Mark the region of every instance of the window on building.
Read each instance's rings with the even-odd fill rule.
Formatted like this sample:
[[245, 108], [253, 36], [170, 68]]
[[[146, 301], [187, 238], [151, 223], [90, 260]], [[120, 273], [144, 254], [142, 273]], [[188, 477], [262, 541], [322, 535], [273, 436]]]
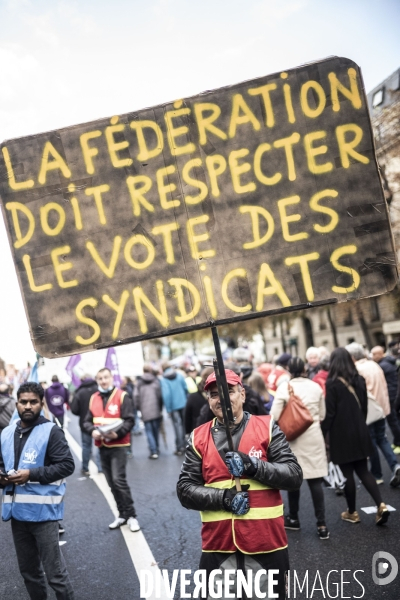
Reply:
[[327, 328], [326, 314], [325, 310], [323, 310], [319, 312], [319, 330], [326, 330]]
[[386, 348], [386, 340], [385, 336], [382, 331], [377, 331], [379, 332], [374, 332], [373, 334], [375, 345], [378, 345], [383, 347]]
[[374, 297], [370, 299], [370, 304], [371, 320], [374, 321], [379, 321], [380, 319], [380, 314], [378, 300], [378, 299]]
[[276, 325], [276, 321], [274, 318], [272, 321], [272, 335], [273, 337], [277, 337]]
[[398, 70], [393, 78], [392, 86], [392, 90], [395, 91], [396, 91], [400, 90], [400, 69], [398, 69]]
[[372, 104], [374, 108], [382, 104], [383, 103], [384, 95], [384, 89], [382, 88], [373, 94]]
[[347, 314], [345, 318], [344, 319], [344, 325], [347, 326], [353, 325], [353, 317], [351, 309], [349, 309]]

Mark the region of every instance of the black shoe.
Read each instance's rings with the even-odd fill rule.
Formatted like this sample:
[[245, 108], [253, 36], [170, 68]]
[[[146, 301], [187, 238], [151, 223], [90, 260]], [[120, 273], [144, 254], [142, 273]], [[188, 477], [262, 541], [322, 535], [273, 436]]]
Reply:
[[178, 456], [182, 456], [184, 453], [184, 451], [182, 450], [176, 450], [174, 453], [174, 455]]
[[319, 538], [323, 540], [328, 539], [329, 539], [329, 532], [325, 525], [320, 527], [319, 526], [317, 530]]
[[298, 530], [300, 530], [300, 524], [298, 519], [291, 519], [288, 515], [284, 515], [284, 525], [285, 529], [297, 531]]
[[66, 532], [65, 531], [65, 530], [62, 524], [59, 521], [58, 525], [59, 529], [59, 533], [60, 535]]
[[390, 484], [388, 484], [392, 487], [396, 487], [400, 486], [400, 465], [397, 465], [394, 470], [392, 478], [390, 480]]
[[89, 470], [87, 470], [81, 469], [81, 475], [85, 476], [89, 476], [90, 474]]

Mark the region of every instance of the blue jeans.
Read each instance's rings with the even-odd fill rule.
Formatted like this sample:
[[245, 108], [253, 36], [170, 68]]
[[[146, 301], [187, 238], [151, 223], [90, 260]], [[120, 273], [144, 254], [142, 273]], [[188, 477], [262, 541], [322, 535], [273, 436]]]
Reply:
[[392, 472], [398, 463], [395, 455], [387, 438], [385, 429], [386, 425], [386, 419], [381, 419], [367, 426], [374, 446], [374, 452], [370, 455], [371, 471], [375, 479], [382, 479], [382, 472], [378, 450], [379, 447], [385, 458]]
[[82, 449], [82, 470], [88, 471], [89, 467], [89, 461], [91, 457], [92, 449], [92, 437], [88, 432], [81, 431]]
[[177, 451], [183, 451], [185, 448], [185, 436], [183, 422], [183, 409], [180, 409], [171, 411], [170, 415], [172, 420], [173, 425], [175, 434], [175, 443]]
[[161, 422], [161, 418], [157, 418], [144, 423], [150, 454], [159, 454], [159, 433]]

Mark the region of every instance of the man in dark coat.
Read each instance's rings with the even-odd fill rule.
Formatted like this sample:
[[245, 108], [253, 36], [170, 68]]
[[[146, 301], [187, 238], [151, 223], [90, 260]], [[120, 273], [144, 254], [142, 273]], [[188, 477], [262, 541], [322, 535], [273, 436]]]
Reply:
[[15, 408], [15, 402], [14, 398], [10, 396], [9, 391], [9, 386], [3, 382], [0, 386], [0, 435], [2, 430], [9, 424]]
[[371, 355], [374, 361], [377, 362], [382, 369], [386, 380], [388, 390], [391, 412], [385, 417], [393, 435], [393, 449], [396, 454], [400, 454], [400, 421], [395, 406], [398, 387], [398, 374], [397, 370], [396, 357], [392, 355], [384, 355], [384, 348], [380, 346], [377, 346], [371, 349]]
[[159, 455], [159, 432], [162, 420], [162, 404], [161, 386], [157, 377], [153, 374], [153, 370], [150, 364], [143, 365], [143, 375], [137, 378], [133, 391], [134, 409], [140, 410], [145, 427], [149, 450], [149, 459], [158, 459]]
[[81, 377], [81, 384], [74, 393], [73, 398], [70, 404], [71, 412], [75, 415], [79, 416], [79, 426], [81, 431], [82, 449], [82, 466], [81, 471], [83, 475], [89, 475], [89, 462], [92, 450], [92, 437], [84, 428], [83, 423], [89, 409], [89, 404], [91, 396], [97, 391], [98, 387], [96, 382], [91, 375], [86, 374]]
[[201, 373], [201, 379], [198, 385], [198, 391], [189, 394], [185, 410], [185, 431], [188, 436], [197, 426], [197, 421], [204, 406], [208, 406], [207, 396], [204, 390], [204, 384], [209, 374], [213, 372], [213, 367], [206, 367]]
[[[302, 482], [302, 471], [282, 432], [269, 416], [253, 417], [243, 410], [245, 395], [240, 377], [228, 368], [226, 375], [235, 423], [231, 428], [234, 447], [244, 451], [227, 452], [227, 440], [214, 372], [209, 376], [205, 384], [209, 403], [216, 421], [207, 429], [206, 425], [196, 429], [190, 437], [177, 487], [178, 498], [185, 508], [202, 512], [202, 552], [200, 568], [205, 570], [208, 576], [215, 570], [220, 587], [215, 597], [226, 597], [235, 585], [232, 579], [237, 577], [238, 571], [256, 573], [262, 569], [266, 571], [276, 569], [276, 584], [273, 591], [278, 599], [286, 598], [285, 587], [285, 575], [289, 567], [287, 543], [283, 522], [283, 506], [278, 489], [297, 490]], [[269, 573], [260, 586], [261, 596], [266, 597]], [[242, 491], [237, 491], [232, 477], [242, 477]], [[247, 532], [239, 542], [235, 534], [244, 526]], [[230, 571], [232, 587], [227, 582], [225, 571]], [[247, 520], [237, 519], [248, 513]], [[258, 506], [268, 506], [265, 511]], [[264, 535], [268, 529], [272, 535]], [[261, 448], [267, 447], [266, 454]]]

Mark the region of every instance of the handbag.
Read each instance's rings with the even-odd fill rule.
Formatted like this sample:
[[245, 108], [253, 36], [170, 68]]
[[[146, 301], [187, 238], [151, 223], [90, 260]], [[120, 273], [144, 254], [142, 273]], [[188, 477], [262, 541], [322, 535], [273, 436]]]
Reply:
[[344, 487], [346, 482], [346, 478], [344, 477], [342, 472], [339, 466], [334, 464], [333, 462], [329, 462], [328, 467], [328, 475], [323, 478], [327, 486], [332, 489], [338, 490], [342, 490]]
[[385, 418], [384, 412], [381, 406], [377, 402], [374, 396], [368, 391], [367, 393], [368, 397], [368, 408], [366, 424], [369, 425], [377, 421]]
[[295, 395], [292, 386], [289, 384], [288, 388], [289, 392], [289, 398], [288, 402], [284, 408], [278, 422], [279, 426], [285, 435], [288, 441], [292, 441], [301, 435], [313, 424], [314, 420], [310, 412], [299, 397]]
[[[369, 425], [386, 417], [381, 406], [377, 402], [372, 394], [367, 390], [368, 404], [366, 424]], [[357, 395], [353, 387], [343, 378], [339, 377], [338, 379], [343, 383], [354, 396], [356, 399], [361, 411], [361, 404]]]

